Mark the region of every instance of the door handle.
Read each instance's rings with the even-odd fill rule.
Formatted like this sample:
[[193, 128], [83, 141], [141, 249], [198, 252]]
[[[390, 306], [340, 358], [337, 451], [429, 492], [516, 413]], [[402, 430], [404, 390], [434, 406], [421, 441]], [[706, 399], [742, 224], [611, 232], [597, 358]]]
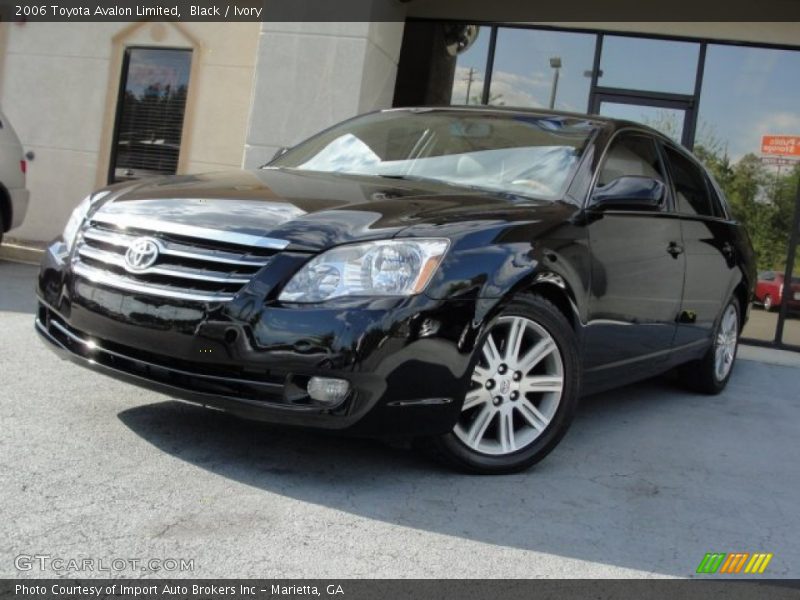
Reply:
[[670, 242], [668, 246], [667, 251], [673, 258], [677, 258], [680, 254], [684, 252], [684, 248], [679, 244], [675, 242]]

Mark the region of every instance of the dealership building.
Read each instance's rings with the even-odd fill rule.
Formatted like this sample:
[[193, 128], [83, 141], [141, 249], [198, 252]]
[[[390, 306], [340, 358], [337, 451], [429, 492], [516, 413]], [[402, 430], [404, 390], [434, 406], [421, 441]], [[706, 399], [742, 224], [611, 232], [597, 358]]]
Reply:
[[[8, 235], [19, 240], [44, 241], [58, 235], [73, 208], [89, 192], [108, 183], [167, 173], [188, 173], [256, 167], [268, 161], [276, 151], [338, 121], [360, 113], [394, 106], [482, 104], [547, 108], [620, 117], [653, 125], [687, 146], [711, 147], [733, 165], [750, 154], [761, 157], [763, 136], [800, 135], [800, 22], [543, 22], [533, 9], [510, 18], [498, 14], [495, 3], [448, 0], [363, 0], [374, 20], [342, 22], [35, 22], [0, 22], [0, 104], [28, 152], [29, 213], [23, 225]], [[764, 168], [777, 176], [794, 168], [792, 156], [778, 156]], [[766, 342], [774, 341], [774, 326], [752, 336]], [[796, 251], [788, 234], [782, 252], [790, 258]], [[765, 0], [761, 5], [780, 4], [779, 0]]]

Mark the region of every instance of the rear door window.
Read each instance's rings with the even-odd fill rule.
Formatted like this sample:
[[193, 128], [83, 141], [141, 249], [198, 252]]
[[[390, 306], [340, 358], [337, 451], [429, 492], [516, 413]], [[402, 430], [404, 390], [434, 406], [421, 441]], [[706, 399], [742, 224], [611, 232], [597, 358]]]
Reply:
[[712, 202], [712, 197], [706, 177], [701, 167], [683, 154], [669, 146], [665, 146], [665, 153], [672, 178], [674, 187], [677, 211], [682, 214], [691, 216], [718, 217], [724, 216], [717, 200]]

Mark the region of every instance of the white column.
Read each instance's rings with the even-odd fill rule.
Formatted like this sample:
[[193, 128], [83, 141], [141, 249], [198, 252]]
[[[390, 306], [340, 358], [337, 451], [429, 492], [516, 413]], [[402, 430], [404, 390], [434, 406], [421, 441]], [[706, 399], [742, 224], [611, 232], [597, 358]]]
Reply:
[[[391, 106], [404, 25], [402, 15], [398, 14], [397, 21], [381, 22], [263, 22], [259, 41], [255, 80], [243, 164], [247, 168], [254, 168], [268, 161], [279, 147], [293, 145], [320, 130], [346, 118], [362, 113]], [[396, 3], [398, 12], [403, 5]]]

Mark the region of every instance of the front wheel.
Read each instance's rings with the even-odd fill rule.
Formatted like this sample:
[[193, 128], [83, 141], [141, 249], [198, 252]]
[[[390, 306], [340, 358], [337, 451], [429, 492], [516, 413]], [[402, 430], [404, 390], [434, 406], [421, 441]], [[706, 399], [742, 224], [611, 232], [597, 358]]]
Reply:
[[569, 427], [577, 402], [579, 383], [578, 346], [574, 332], [564, 316], [552, 303], [538, 295], [515, 300], [496, 318], [490, 323], [476, 350], [470, 388], [465, 397], [459, 418], [453, 430], [443, 436], [429, 440], [430, 448], [443, 459], [459, 469], [475, 473], [494, 474], [522, 471], [545, 457], [558, 443]]
[[763, 303], [763, 307], [765, 311], [770, 312], [773, 310], [773, 301], [771, 295], [767, 294], [764, 299]]
[[731, 299], [723, 311], [715, 330], [712, 344], [704, 357], [698, 361], [693, 361], [680, 367], [679, 373], [684, 383], [692, 389], [708, 394], [719, 394], [726, 386], [731, 376], [738, 349], [740, 316], [739, 305], [736, 299]]

